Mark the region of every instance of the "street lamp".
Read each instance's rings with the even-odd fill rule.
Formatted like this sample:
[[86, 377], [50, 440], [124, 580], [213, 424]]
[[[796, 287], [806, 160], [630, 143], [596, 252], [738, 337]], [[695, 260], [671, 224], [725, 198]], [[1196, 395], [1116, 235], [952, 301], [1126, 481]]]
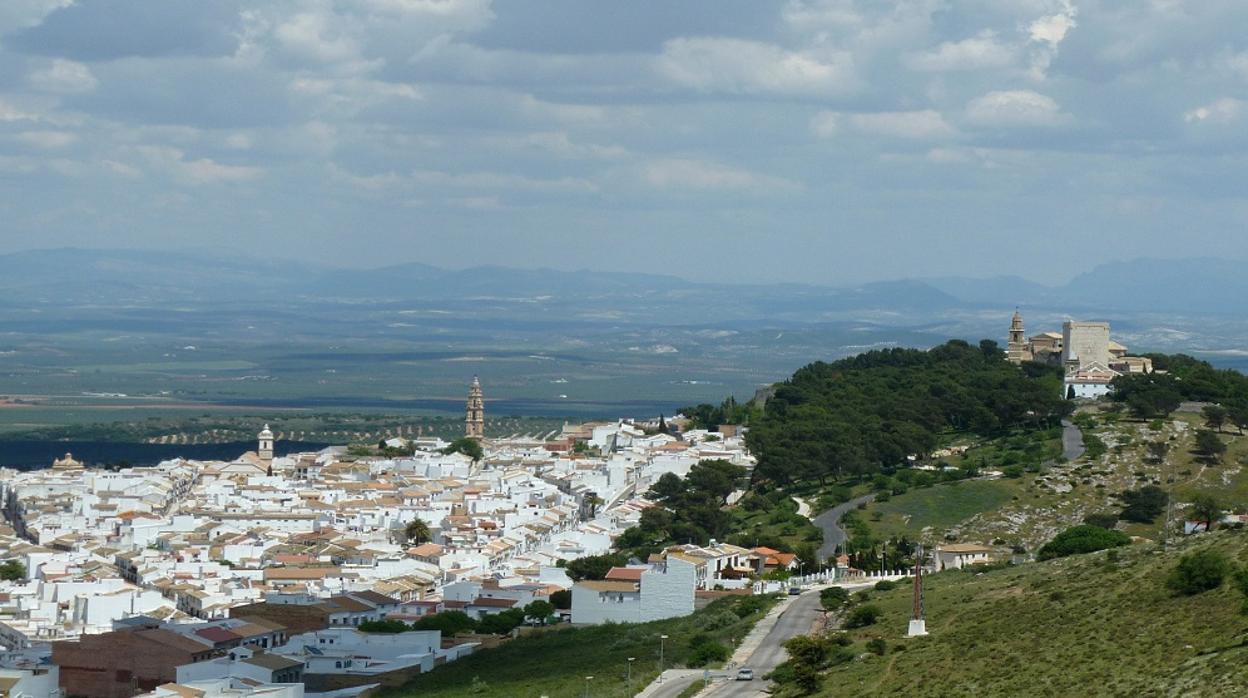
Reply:
[[627, 657], [627, 676], [626, 681], [630, 694], [631, 692], [631, 668], [632, 664], [635, 659], [634, 657]]
[[668, 635], [660, 635], [660, 664], [659, 668], [660, 672], [659, 677], [659, 682], [663, 682], [663, 672], [665, 667], [664, 662], [664, 641], [668, 639]]
[[590, 692], [590, 683], [594, 677], [592, 676], [585, 676], [586, 683], [585, 690], [585, 698], [589, 698]]

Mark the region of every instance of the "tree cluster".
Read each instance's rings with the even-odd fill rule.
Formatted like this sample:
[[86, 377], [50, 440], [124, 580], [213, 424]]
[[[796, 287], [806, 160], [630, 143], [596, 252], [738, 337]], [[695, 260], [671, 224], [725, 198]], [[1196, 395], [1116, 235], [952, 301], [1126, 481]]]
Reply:
[[643, 511], [638, 525], [629, 529], [616, 540], [616, 548], [641, 553], [657, 549], [668, 543], [705, 545], [713, 538], [723, 540], [733, 531], [734, 518], [724, 508], [729, 495], [744, 484], [744, 469], [724, 460], [707, 460], [694, 464], [684, 478], [667, 472], [656, 481], [646, 496], [658, 505]]
[[1220, 431], [1225, 424], [1235, 425], [1241, 432], [1248, 424], [1248, 376], [1231, 369], [1217, 369], [1207, 362], [1185, 355], [1147, 354], [1157, 372], [1150, 374], [1129, 374], [1113, 379], [1112, 399], [1125, 404], [1133, 416], [1142, 419], [1165, 417], [1175, 410], [1184, 401], [1215, 403], [1215, 409], [1204, 412], [1209, 428]]
[[716, 430], [718, 426], [728, 424], [735, 425], [746, 424], [757, 411], [752, 402], [743, 404], [736, 401], [734, 397], [730, 396], [717, 406], [708, 403], [682, 408], [679, 412], [689, 419], [692, 427], [697, 429]]
[[956, 339], [927, 351], [899, 348], [873, 351], [832, 363], [815, 362], [799, 370], [778, 387], [761, 415], [752, 420], [746, 442], [759, 460], [754, 476], [784, 483], [818, 480], [821, 484], [848, 475], [864, 475], [904, 463], [909, 455], [924, 456], [937, 446], [939, 435], [947, 429], [992, 436], [1016, 429], [1033, 430], [1055, 425], [1071, 411], [1071, 404], [1061, 398], [1059, 372], [1038, 366], [1022, 369], [1007, 362], [996, 343], [985, 339], [977, 348]]
[[1120, 531], [1112, 530], [1089, 524], [1083, 524], [1066, 530], [1060, 533], [1052, 540], [1040, 548], [1037, 558], [1042, 561], [1072, 555], [1089, 553], [1111, 548], [1129, 545], [1131, 541], [1130, 537]]
[[505, 635], [527, 621], [544, 625], [549, 622], [555, 614], [555, 606], [547, 600], [537, 599], [522, 608], [511, 608], [498, 613], [485, 615], [476, 620], [462, 611], [451, 610], [429, 615], [409, 624], [398, 620], [390, 619], [363, 622], [359, 626], [359, 631], [374, 633], [399, 633], [413, 630], [420, 631], [439, 630], [445, 638], [464, 633], [476, 633]]

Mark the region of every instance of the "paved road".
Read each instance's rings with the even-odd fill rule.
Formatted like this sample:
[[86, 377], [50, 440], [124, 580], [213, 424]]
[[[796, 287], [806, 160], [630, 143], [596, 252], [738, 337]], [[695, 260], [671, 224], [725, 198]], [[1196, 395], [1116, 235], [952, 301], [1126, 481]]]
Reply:
[[788, 658], [783, 644], [794, 637], [810, 633], [816, 619], [821, 615], [818, 591], [813, 590], [804, 593], [780, 616], [775, 625], [749, 659], [740, 666], [753, 669], [756, 678], [752, 681], [731, 681], [723, 683], [709, 694], [715, 698], [743, 698], [766, 695], [762, 689], [769, 683], [761, 678]]
[[1082, 456], [1085, 450], [1082, 433], [1078, 427], [1068, 420], [1062, 420], [1063, 432], [1062, 436], [1063, 446], [1063, 455], [1068, 462], [1073, 462]]
[[840, 518], [848, 511], [855, 508], [860, 504], [873, 500], [876, 495], [868, 494], [836, 506], [817, 516], [813, 522], [823, 530], [824, 534], [823, 542], [817, 553], [820, 560], [823, 560], [834, 555], [837, 547], [846, 539], [846, 535], [839, 525]]

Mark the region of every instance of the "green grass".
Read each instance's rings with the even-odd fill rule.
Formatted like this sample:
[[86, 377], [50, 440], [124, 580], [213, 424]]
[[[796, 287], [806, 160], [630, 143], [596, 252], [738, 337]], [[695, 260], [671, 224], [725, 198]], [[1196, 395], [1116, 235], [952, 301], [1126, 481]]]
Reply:
[[750, 511], [741, 506], [733, 507], [730, 512], [734, 518], [733, 530], [738, 532], [729, 537], [730, 542], [747, 547], [779, 545], [782, 549], [793, 550], [804, 544], [818, 546], [822, 540], [822, 530], [806, 519], [797, 514], [797, 504], [791, 499], [784, 499], [768, 511]]
[[892, 497], [887, 501], [870, 504], [859, 517], [866, 521], [876, 539], [905, 535], [912, 540], [916, 540], [925, 528], [931, 527], [937, 535], [979, 513], [996, 509], [1011, 500], [1017, 488], [1016, 481], [1003, 480], [973, 480], [941, 484], [909, 491]]
[[[424, 698], [447, 698], [471, 695], [486, 698], [526, 698], [544, 695], [550, 698], [572, 698], [583, 695], [586, 676], [593, 676], [590, 694], [596, 698], [622, 698], [630, 696], [656, 678], [659, 671], [659, 635], [669, 635], [663, 646], [666, 668], [680, 667], [690, 655], [690, 640], [703, 633], [724, 644], [739, 643], [777, 598], [765, 596], [766, 606], [740, 619], [733, 610], [743, 597], [720, 599], [690, 616], [640, 624], [612, 624], [588, 627], [564, 627], [531, 633], [495, 649], [481, 651], [469, 657], [438, 668], [400, 688], [382, 691], [382, 698], [417, 696]], [[634, 657], [631, 692], [625, 678], [629, 656]]]
[[[948, 572], [926, 578], [927, 638], [904, 639], [911, 603], [909, 587], [871, 595], [884, 612], [878, 624], [852, 632], [860, 659], [830, 669], [819, 696], [888, 695], [991, 698], [998, 696], [1238, 696], [1248, 684], [1248, 619], [1240, 612], [1243, 596], [1228, 586], [1194, 597], [1174, 597], [1163, 584], [1181, 552], [1209, 547], [1219, 548], [1239, 564], [1248, 563], [1248, 536], [1236, 530], [1188, 538], [1165, 555], [1153, 544], [1139, 544], [1118, 550], [1116, 562], [1107, 551], [986, 572]], [[865, 641], [875, 637], [886, 639], [890, 649], [882, 658], [862, 652]]]

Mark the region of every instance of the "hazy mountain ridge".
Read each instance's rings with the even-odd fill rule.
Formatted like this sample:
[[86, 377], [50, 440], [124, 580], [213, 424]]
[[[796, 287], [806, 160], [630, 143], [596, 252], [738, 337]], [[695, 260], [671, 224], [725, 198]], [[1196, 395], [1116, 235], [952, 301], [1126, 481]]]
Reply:
[[568, 305], [621, 305], [653, 303], [653, 315], [701, 309], [710, 322], [717, 318], [782, 318], [818, 321], [831, 319], [829, 313], [871, 309], [900, 312], [929, 312], [1002, 308], [1058, 308], [1085, 313], [1099, 311], [1242, 314], [1248, 283], [1239, 262], [1219, 259], [1139, 260], [1103, 265], [1060, 286], [1049, 286], [1015, 276], [980, 278], [944, 277], [882, 281], [850, 286], [825, 286], [793, 283], [747, 284], [693, 282], [669, 275], [581, 270], [523, 269], [494, 266], [452, 270], [414, 262], [363, 270], [340, 268], [215, 251], [177, 252], [65, 248], [0, 254], [0, 291], [10, 304], [87, 305], [203, 304], [245, 302], [270, 305], [297, 302], [395, 302], [414, 301], [544, 303], [565, 313]]

